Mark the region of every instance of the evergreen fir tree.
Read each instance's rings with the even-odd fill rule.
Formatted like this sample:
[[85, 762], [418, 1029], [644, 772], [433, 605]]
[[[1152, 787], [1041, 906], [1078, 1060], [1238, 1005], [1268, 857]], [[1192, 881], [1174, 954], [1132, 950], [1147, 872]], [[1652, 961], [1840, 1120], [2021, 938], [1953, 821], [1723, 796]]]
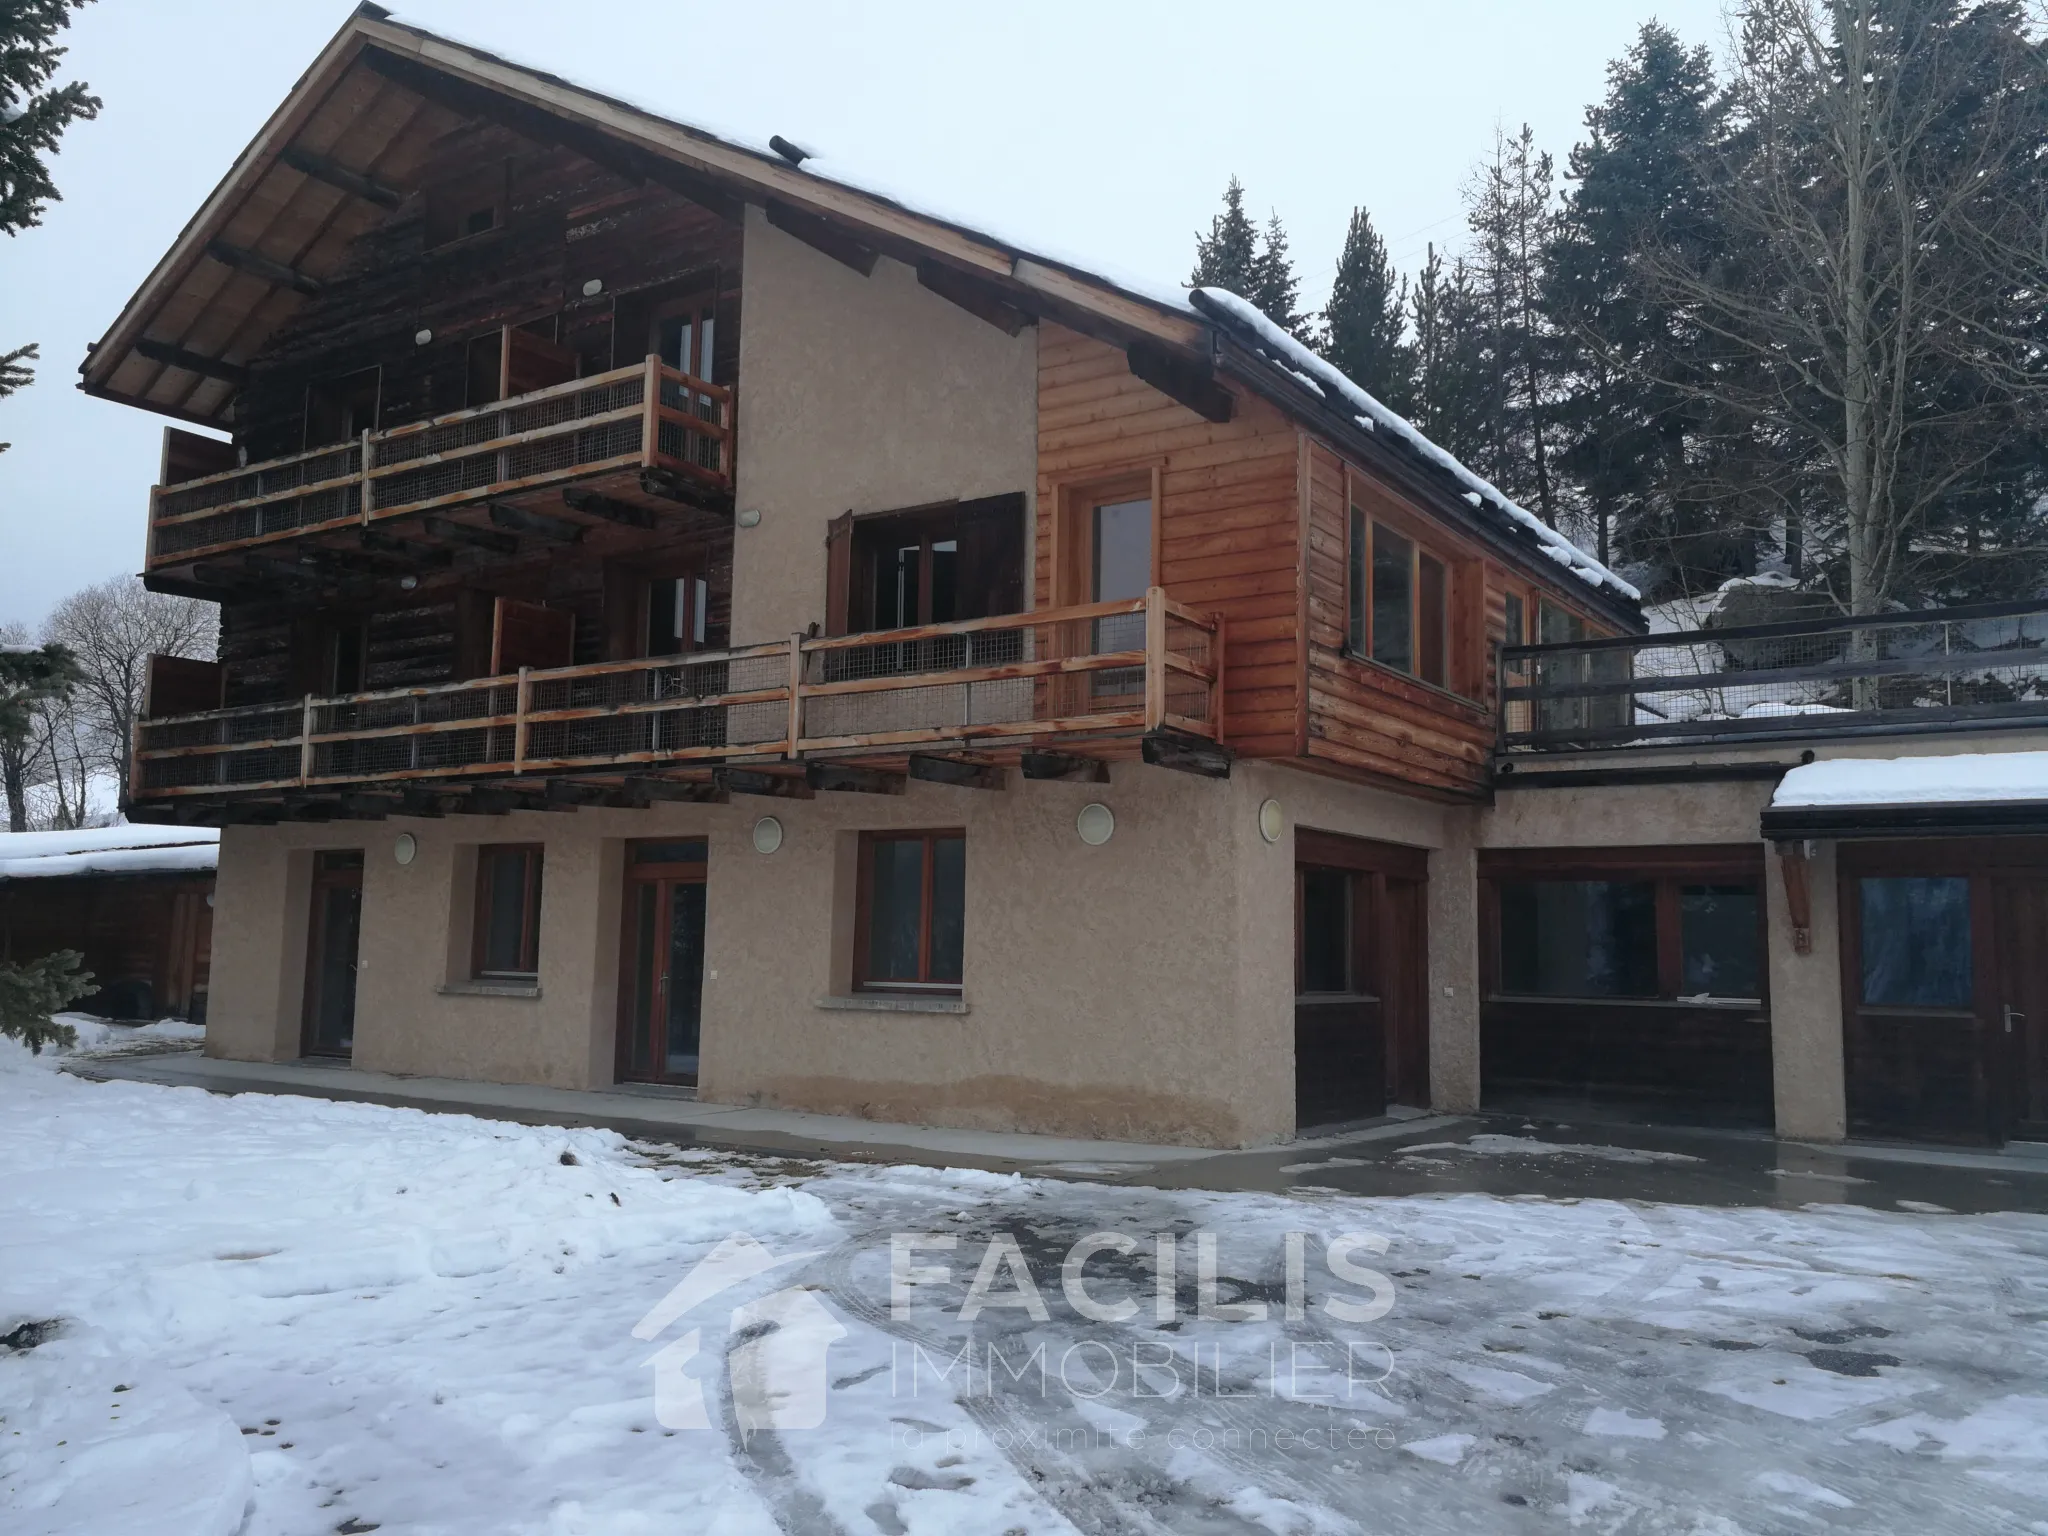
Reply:
[[1559, 383], [1555, 346], [1541, 305], [1552, 222], [1552, 160], [1534, 148], [1532, 131], [1526, 126], [1514, 137], [1498, 132], [1492, 160], [1482, 165], [1468, 192], [1468, 222], [1475, 238], [1471, 277], [1482, 309], [1491, 430], [1482, 462], [1487, 478], [1555, 527], [1561, 510], [1550, 465], [1550, 417]]
[[1292, 264], [1287, 236], [1276, 212], [1269, 219], [1262, 246], [1255, 263], [1253, 291], [1246, 295], [1273, 322], [1298, 340], [1309, 341], [1313, 316], [1298, 312], [1299, 283]]
[[1226, 187], [1223, 210], [1213, 218], [1208, 236], [1197, 235], [1197, 257], [1190, 280], [1191, 286], [1220, 288], [1251, 300], [1259, 279], [1258, 232], [1243, 208], [1244, 191], [1240, 182], [1234, 174]]
[[1467, 266], [1461, 259], [1446, 270], [1442, 255], [1432, 246], [1411, 290], [1413, 383], [1408, 413], [1416, 426], [1433, 441], [1468, 464], [1480, 464], [1489, 439], [1492, 411], [1481, 308]]
[[1411, 408], [1416, 360], [1406, 338], [1409, 291], [1405, 277], [1397, 279], [1386, 249], [1365, 208], [1354, 208], [1326, 310], [1320, 350], [1333, 365], [1392, 408], [1405, 413]]

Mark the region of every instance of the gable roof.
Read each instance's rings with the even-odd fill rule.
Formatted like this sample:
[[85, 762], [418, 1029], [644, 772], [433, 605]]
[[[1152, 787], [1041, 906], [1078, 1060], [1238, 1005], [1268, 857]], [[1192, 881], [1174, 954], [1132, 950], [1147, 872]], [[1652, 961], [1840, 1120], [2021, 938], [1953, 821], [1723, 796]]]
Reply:
[[393, 18], [382, 7], [362, 3], [336, 33], [200, 208], [80, 366], [84, 391], [223, 430], [248, 365], [308, 298], [342, 269], [352, 243], [413, 192], [432, 141], [475, 116], [493, 117], [530, 141], [566, 146], [632, 182], [658, 184], [729, 213], [748, 201], [790, 218], [821, 220], [921, 269], [934, 264], [997, 299], [1121, 346], [1159, 347], [1204, 371], [1221, 359], [1220, 332], [1229, 331], [1277, 366], [1237, 377], [1298, 419], [1305, 417], [1301, 386], [1342, 403], [1337, 420], [1349, 430], [1375, 431], [1420, 470], [1433, 509], [1518, 555], [1542, 554], [1582, 578], [1595, 605], [1625, 627], [1641, 627], [1635, 589], [1512, 502], [1320, 359], [1304, 352], [1233, 295], [1156, 288], [999, 235], [861, 182], [780, 139], [761, 144], [691, 125]]

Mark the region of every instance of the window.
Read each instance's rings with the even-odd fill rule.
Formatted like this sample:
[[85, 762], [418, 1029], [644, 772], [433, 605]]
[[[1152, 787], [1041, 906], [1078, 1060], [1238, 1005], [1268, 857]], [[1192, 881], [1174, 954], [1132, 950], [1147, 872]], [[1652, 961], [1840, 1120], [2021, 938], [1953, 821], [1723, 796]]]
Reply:
[[1863, 878], [1859, 881], [1862, 1001], [1869, 1005], [1968, 1009], [1973, 1000], [1970, 882], [1967, 877]]
[[381, 370], [374, 367], [344, 376], [315, 382], [308, 387], [304, 421], [304, 447], [311, 449], [348, 441], [377, 428], [378, 422]]
[[859, 990], [958, 992], [962, 983], [965, 885], [964, 832], [950, 831], [862, 834], [855, 943], [855, 986]]
[[1513, 994], [1562, 997], [1653, 997], [1658, 994], [1655, 885], [1638, 881], [1516, 881], [1499, 886], [1501, 990]]
[[1312, 867], [1300, 870], [1300, 948], [1297, 992], [1303, 994], [1346, 994], [1356, 990], [1353, 972], [1354, 874], [1348, 870]]
[[[916, 510], [842, 519], [828, 537], [832, 587], [831, 629], [836, 633], [860, 633], [995, 616], [1023, 611], [1026, 543], [1025, 497], [1011, 494]], [[982, 655], [978, 647], [975, 662], [1017, 659], [1013, 656]]]
[[675, 655], [702, 648], [706, 642], [707, 629], [708, 583], [702, 576], [687, 575], [678, 577], [661, 577], [647, 583], [647, 629], [644, 653], [647, 657]]
[[1516, 856], [1508, 869], [1490, 877], [1497, 930], [1494, 989], [1501, 994], [1529, 997], [1759, 1003], [1765, 994], [1762, 885], [1734, 853], [1702, 864], [1696, 850], [1648, 850], [1629, 860]]
[[1508, 592], [1503, 595], [1504, 627], [1504, 644], [1511, 647], [1525, 645], [1527, 640], [1525, 599], [1520, 593]]
[[473, 975], [486, 979], [532, 979], [538, 974], [538, 942], [543, 854], [540, 845], [488, 845], [478, 849], [476, 909], [473, 944]]
[[1451, 575], [1448, 563], [1403, 534], [1369, 517], [1355, 505], [1350, 512], [1349, 605], [1349, 645], [1358, 654], [1438, 687], [1452, 687], [1453, 643], [1449, 624]]
[[504, 223], [507, 197], [507, 166], [500, 164], [429, 187], [425, 197], [423, 242], [427, 250], [493, 231]]

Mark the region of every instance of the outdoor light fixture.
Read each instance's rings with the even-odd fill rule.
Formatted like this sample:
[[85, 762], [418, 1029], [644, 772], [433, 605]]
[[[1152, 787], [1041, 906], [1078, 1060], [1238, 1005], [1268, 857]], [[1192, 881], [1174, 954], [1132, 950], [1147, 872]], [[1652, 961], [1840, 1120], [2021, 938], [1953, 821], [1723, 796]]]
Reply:
[[401, 866], [409, 866], [417, 856], [417, 842], [415, 836], [408, 832], [402, 832], [396, 837], [393, 848], [394, 859]]
[[418, 587], [418, 577], [409, 573], [400, 577], [398, 585], [402, 591], [412, 591]]
[[739, 527], [750, 528], [757, 526], [761, 520], [761, 512], [755, 508], [747, 508], [739, 511], [736, 515], [736, 522]]
[[767, 856], [780, 849], [783, 839], [783, 828], [778, 819], [769, 816], [761, 818], [754, 823], [752, 830], [752, 841], [757, 852]]
[[1092, 802], [1081, 808], [1076, 817], [1076, 829], [1081, 841], [1090, 846], [1101, 846], [1110, 840], [1115, 828], [1115, 818], [1110, 808], [1102, 803]]
[[1257, 817], [1258, 830], [1263, 840], [1270, 844], [1277, 843], [1285, 830], [1284, 812], [1278, 799], [1267, 798], [1258, 808]]
[[582, 294], [586, 297], [594, 297], [602, 293], [604, 284], [600, 278], [593, 278], [586, 281], [582, 286]]
[[433, 339], [434, 333], [430, 328], [423, 328], [415, 333], [415, 345], [424, 346], [430, 344]]

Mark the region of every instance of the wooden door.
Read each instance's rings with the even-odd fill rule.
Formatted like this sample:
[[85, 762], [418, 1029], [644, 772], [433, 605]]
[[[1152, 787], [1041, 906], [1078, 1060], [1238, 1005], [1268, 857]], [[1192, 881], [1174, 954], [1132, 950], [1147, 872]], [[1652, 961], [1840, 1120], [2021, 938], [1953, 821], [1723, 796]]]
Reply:
[[363, 853], [359, 850], [321, 852], [315, 856], [301, 1049], [305, 1055], [348, 1057], [352, 1051], [362, 900]]
[[1298, 1129], [1368, 1118], [1384, 1113], [1386, 1105], [1384, 1011], [1376, 934], [1381, 918], [1370, 873], [1323, 865], [1299, 864], [1296, 870], [1296, 949], [1295, 1062]]
[[2048, 1141], [2048, 877], [2015, 875], [1992, 881], [1997, 984], [1993, 1003], [1997, 1010], [1994, 1054], [2002, 1060], [1995, 1079], [2007, 1088], [2000, 1108], [2006, 1134], [2028, 1141]]
[[704, 839], [684, 839], [631, 844], [628, 855], [617, 1076], [623, 1081], [694, 1085], [697, 1081], [701, 1027], [706, 898]]
[[1386, 1054], [1386, 1096], [1394, 1103], [1425, 1108], [1430, 1102], [1427, 996], [1426, 882], [1381, 874], [1375, 877], [1379, 884], [1382, 916], [1378, 960]]

